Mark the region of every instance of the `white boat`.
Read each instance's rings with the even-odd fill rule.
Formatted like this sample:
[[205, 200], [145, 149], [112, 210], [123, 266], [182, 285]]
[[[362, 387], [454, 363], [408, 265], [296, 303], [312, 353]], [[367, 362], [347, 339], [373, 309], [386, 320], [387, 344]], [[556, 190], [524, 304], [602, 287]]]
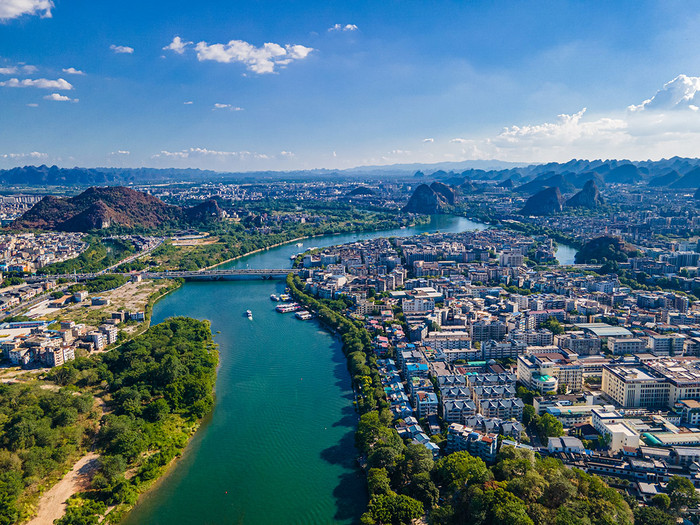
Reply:
[[290, 258], [291, 261], [294, 261], [296, 259], [297, 255], [291, 255]]
[[280, 297], [280, 300], [285, 301], [289, 301], [291, 298], [292, 297], [288, 294], [282, 294], [278, 297]]
[[304, 243], [300, 242], [296, 244], [297, 247], [301, 247], [304, 245], [302, 244]]
[[281, 300], [280, 299], [277, 295], [273, 293], [273, 294], [270, 295], [270, 299], [273, 301], [277, 302]]
[[296, 317], [301, 320], [308, 320], [312, 318], [312, 314], [309, 312], [305, 310], [301, 311], [297, 311], [295, 314]]
[[249, 320], [251, 320], [253, 319], [253, 315], [251, 310], [247, 310], [246, 313], [247, 316]]
[[301, 307], [300, 305], [296, 303], [284, 303], [286, 304], [281, 304], [277, 306], [276, 307], [277, 312], [282, 313], [287, 313], [294, 312], [302, 308]]

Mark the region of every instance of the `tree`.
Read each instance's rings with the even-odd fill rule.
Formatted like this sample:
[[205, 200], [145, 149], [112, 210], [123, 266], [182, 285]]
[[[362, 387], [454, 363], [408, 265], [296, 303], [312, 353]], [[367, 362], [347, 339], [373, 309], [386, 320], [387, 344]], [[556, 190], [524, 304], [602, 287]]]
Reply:
[[383, 525], [408, 525], [414, 520], [422, 516], [424, 512], [423, 504], [420, 502], [408, 496], [391, 493], [373, 497], [369, 504], [368, 511], [363, 515], [361, 523], [368, 525], [372, 524]]
[[689, 479], [679, 476], [672, 476], [668, 483], [666, 489], [670, 499], [671, 508], [678, 510], [684, 507], [692, 507], [697, 506], [699, 500], [693, 484]]
[[676, 523], [676, 519], [672, 516], [655, 507], [638, 507], [634, 512], [635, 525], [673, 525]]
[[472, 486], [460, 499], [460, 508], [464, 511], [460, 513], [458, 508], [456, 513], [461, 514], [462, 523], [473, 525], [533, 525], [533, 520], [528, 516], [526, 504], [514, 495], [496, 484], [490, 486]]
[[564, 328], [556, 318], [552, 316], [548, 318], [548, 319], [541, 323], [541, 328], [545, 328], [551, 331], [555, 335], [559, 335], [564, 333]]
[[526, 427], [537, 418], [537, 413], [533, 405], [529, 404], [525, 404], [523, 411], [522, 421], [524, 426]]
[[391, 492], [390, 482], [386, 468], [371, 468], [368, 473], [367, 479], [368, 485], [368, 489], [370, 496], [387, 494]]
[[667, 494], [659, 493], [651, 498], [651, 504], [656, 507], [662, 510], [666, 510], [670, 508], [671, 502], [670, 498]]
[[439, 460], [435, 466], [435, 474], [441, 485], [445, 486], [448, 490], [455, 491], [463, 488], [467, 485], [486, 482], [491, 478], [491, 474], [482, 459], [471, 456], [467, 451], [460, 451], [449, 455]]
[[540, 435], [544, 439], [550, 437], [559, 437], [563, 435], [563, 424], [552, 415], [546, 412], [537, 422], [537, 429]]

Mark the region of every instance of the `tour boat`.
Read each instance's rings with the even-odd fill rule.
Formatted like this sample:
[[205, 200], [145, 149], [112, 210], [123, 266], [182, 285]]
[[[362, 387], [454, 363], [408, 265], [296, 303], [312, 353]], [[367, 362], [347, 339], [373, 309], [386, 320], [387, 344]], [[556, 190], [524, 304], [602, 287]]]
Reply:
[[270, 295], [270, 299], [273, 301], [277, 302], [281, 299], [274, 293]]
[[246, 312], [246, 316], [247, 314], [248, 319], [252, 320], [253, 319], [253, 315], [251, 310], [247, 310]]

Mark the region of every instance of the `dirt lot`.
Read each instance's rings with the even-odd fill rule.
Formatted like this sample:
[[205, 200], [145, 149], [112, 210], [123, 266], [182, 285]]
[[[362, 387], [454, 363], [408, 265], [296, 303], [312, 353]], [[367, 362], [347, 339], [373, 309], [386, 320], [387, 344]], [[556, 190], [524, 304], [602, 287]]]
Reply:
[[[166, 280], [148, 280], [137, 283], [130, 282], [119, 288], [113, 290], [97, 293], [92, 295], [109, 299], [110, 304], [102, 306], [90, 306], [90, 298], [81, 303], [73, 303], [69, 306], [59, 309], [48, 308], [44, 310], [45, 314], [38, 317], [41, 319], [52, 321], [66, 321], [71, 320], [77, 323], [83, 323], [93, 326], [98, 326], [104, 318], [109, 318], [112, 312], [121, 311], [144, 311], [148, 302], [149, 297], [162, 288], [167, 286], [171, 283]], [[140, 323], [130, 323], [122, 328], [128, 332], [132, 332], [138, 329]]]

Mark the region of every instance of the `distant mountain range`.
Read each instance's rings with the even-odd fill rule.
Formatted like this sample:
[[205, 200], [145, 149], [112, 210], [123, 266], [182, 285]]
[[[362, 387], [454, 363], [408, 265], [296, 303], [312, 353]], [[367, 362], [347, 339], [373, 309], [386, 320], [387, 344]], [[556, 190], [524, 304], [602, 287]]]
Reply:
[[195, 226], [221, 217], [222, 213], [215, 200], [211, 200], [190, 208], [169, 205], [150, 195], [125, 187], [113, 186], [111, 187], [93, 187], [74, 197], [69, 198], [45, 197], [13, 223], [11, 227], [15, 229], [34, 229], [82, 232], [119, 226], [128, 229], [149, 229], [166, 227]]
[[700, 188], [700, 159], [675, 157], [656, 161], [602, 160], [584, 160], [574, 159], [565, 163], [550, 163], [526, 165], [496, 161], [469, 161], [428, 164], [399, 164], [387, 166], [365, 166], [342, 170], [321, 169], [289, 171], [221, 172], [193, 169], [117, 168], [59, 168], [55, 166], [26, 166], [0, 171], [0, 186], [67, 186], [84, 187], [94, 185], [125, 185], [180, 181], [194, 182], [235, 180], [249, 182], [264, 179], [346, 178], [352, 180], [363, 177], [379, 179], [402, 178], [429, 183], [435, 180], [471, 191], [470, 184], [475, 182], [496, 184], [525, 195], [532, 195], [547, 187], [558, 187], [563, 194], [582, 189], [587, 180], [594, 180], [599, 189], [611, 184], [636, 184], [681, 190]]

